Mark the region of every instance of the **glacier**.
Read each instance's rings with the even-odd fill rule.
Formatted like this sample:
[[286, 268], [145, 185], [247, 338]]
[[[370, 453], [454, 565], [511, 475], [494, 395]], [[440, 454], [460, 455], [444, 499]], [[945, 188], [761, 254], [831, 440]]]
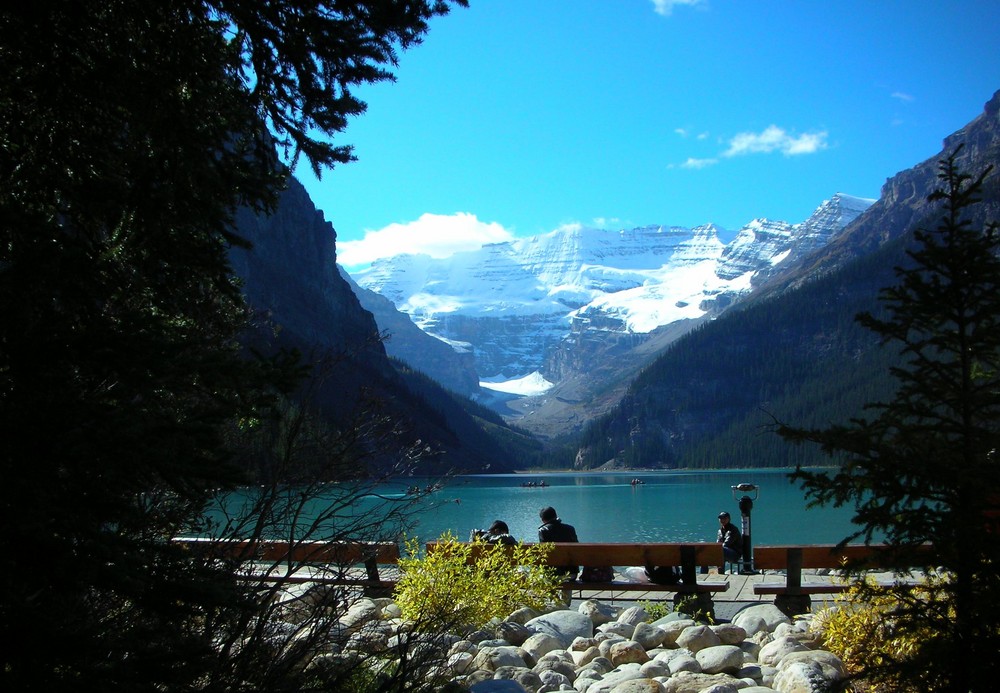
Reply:
[[426, 333], [474, 353], [481, 388], [513, 394], [537, 396], [572, 373], [566, 371], [587, 372], [586, 358], [567, 357], [566, 352], [605, 336], [639, 340], [670, 325], [694, 326], [717, 315], [784, 266], [825, 245], [876, 201], [839, 193], [824, 201], [807, 220], [797, 224], [758, 218], [732, 233], [710, 223], [692, 228], [659, 225], [613, 230], [572, 225], [539, 235], [484, 246], [439, 260], [425, 255], [400, 255], [382, 259], [351, 275], [359, 286], [384, 296]]

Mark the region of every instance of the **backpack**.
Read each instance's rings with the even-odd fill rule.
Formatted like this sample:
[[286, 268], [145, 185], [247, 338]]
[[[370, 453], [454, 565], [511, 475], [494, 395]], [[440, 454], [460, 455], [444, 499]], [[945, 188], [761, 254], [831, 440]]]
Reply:
[[611, 582], [614, 578], [614, 572], [612, 566], [589, 566], [583, 568], [579, 579], [583, 582]]
[[680, 574], [678, 568], [671, 566], [645, 566], [646, 577], [652, 582], [658, 584], [673, 585], [680, 583]]

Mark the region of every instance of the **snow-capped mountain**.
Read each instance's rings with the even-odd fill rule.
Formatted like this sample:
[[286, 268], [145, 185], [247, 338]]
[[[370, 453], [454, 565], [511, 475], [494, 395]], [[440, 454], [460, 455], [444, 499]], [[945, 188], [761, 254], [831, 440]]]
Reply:
[[584, 360], [567, 357], [567, 351], [606, 337], [637, 342], [669, 325], [685, 325], [673, 338], [716, 315], [788, 262], [826, 244], [875, 201], [838, 194], [823, 202], [809, 219], [798, 224], [756, 218], [732, 235], [711, 224], [692, 228], [652, 226], [616, 231], [573, 226], [507, 243], [494, 244], [441, 259], [406, 254], [378, 261], [366, 270], [351, 274], [359, 285], [388, 298], [426, 332], [456, 346], [473, 351], [481, 382], [490, 389], [526, 394], [525, 387], [534, 394], [588, 366]]

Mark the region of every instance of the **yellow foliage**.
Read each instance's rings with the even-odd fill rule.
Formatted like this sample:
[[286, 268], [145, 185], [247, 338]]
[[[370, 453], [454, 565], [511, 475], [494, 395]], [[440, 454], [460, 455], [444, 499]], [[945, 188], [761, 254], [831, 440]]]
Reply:
[[[435, 551], [423, 554], [416, 539], [405, 542], [407, 556], [399, 560], [401, 575], [396, 587], [395, 598], [404, 618], [419, 624], [433, 623], [445, 626], [461, 625], [481, 627], [494, 618], [503, 618], [522, 606], [541, 609], [559, 598], [562, 579], [553, 568], [543, 564], [550, 547], [543, 543], [527, 546], [520, 544], [509, 546], [485, 544], [481, 542], [461, 543], [450, 533], [445, 533], [439, 540]], [[473, 561], [474, 552], [479, 554]]]
[[[903, 628], [897, 616], [900, 608], [900, 593], [879, 585], [869, 578], [856, 578], [850, 585], [848, 590], [835, 598], [833, 605], [816, 614], [812, 626], [822, 634], [825, 648], [840, 657], [849, 671], [861, 675], [875, 690], [898, 691], [924, 691], [923, 687], [916, 687], [911, 681], [921, 679], [912, 669], [905, 680], [899, 676], [899, 665], [911, 662], [922, 644], [931, 640], [937, 635], [929, 621], [915, 626], [910, 617], [908, 626]], [[909, 588], [906, 600], [912, 604], [924, 604], [927, 611], [937, 611], [941, 606], [947, 612], [947, 604], [942, 604], [941, 579], [930, 579], [927, 583]]]

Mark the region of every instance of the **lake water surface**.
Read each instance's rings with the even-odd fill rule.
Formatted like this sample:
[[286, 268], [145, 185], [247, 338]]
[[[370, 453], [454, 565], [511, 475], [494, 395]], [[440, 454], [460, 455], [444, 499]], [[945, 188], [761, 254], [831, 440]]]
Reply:
[[[540, 508], [552, 505], [564, 521], [575, 526], [581, 542], [649, 542], [716, 541], [717, 514], [726, 509], [739, 527], [741, 522], [737, 498], [747, 494], [732, 491], [735, 484], [750, 483], [759, 487], [751, 515], [753, 544], [802, 544], [835, 543], [851, 534], [853, 508], [807, 508], [802, 489], [788, 481], [787, 471], [765, 470], [627, 473], [575, 473], [480, 475], [455, 477], [442, 488], [428, 495], [414, 531], [423, 543], [448, 530], [464, 541], [472, 528], [487, 528], [496, 518], [506, 521], [516, 539], [536, 542]], [[402, 480], [383, 489], [389, 494], [400, 494], [420, 480]], [[545, 481], [546, 487], [524, 487], [522, 483]], [[636, 486], [630, 483], [635, 477], [645, 483]]]

